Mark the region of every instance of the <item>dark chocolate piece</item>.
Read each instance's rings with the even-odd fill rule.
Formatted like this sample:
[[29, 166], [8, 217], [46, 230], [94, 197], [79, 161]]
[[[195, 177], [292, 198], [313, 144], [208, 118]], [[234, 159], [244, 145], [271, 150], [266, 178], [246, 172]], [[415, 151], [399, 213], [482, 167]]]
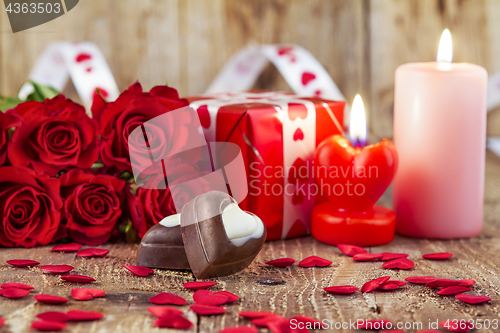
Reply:
[[192, 271], [197, 278], [202, 279], [233, 274], [247, 268], [263, 246], [266, 236], [265, 229], [262, 225], [262, 234], [257, 238], [248, 237], [237, 246], [228, 237], [224, 226], [222, 213], [228, 205], [236, 203], [227, 193], [212, 191], [198, 196], [183, 207], [181, 214], [181, 231], [187, 257]]
[[157, 224], [148, 230], [142, 239], [137, 255], [137, 264], [141, 266], [153, 268], [176, 269], [190, 269], [189, 263], [185, 251], [181, 233], [180, 226], [166, 227], [160, 224]]

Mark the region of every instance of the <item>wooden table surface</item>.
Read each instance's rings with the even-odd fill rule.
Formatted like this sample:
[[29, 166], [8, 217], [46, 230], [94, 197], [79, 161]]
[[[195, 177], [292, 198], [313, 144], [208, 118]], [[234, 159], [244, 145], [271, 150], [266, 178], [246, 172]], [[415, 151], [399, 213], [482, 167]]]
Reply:
[[[31, 249], [1, 249], [0, 283], [17, 282], [32, 284], [35, 288], [33, 294], [43, 293], [58, 295], [70, 298], [66, 305], [46, 305], [37, 303], [31, 295], [17, 300], [0, 298], [0, 316], [7, 319], [0, 332], [32, 332], [30, 325], [38, 313], [49, 311], [64, 311], [78, 309], [100, 311], [106, 316], [100, 321], [69, 324], [63, 332], [157, 332], [174, 330], [160, 329], [153, 326], [154, 317], [147, 311], [149, 297], [161, 292], [171, 292], [186, 298], [189, 303], [181, 308], [195, 325], [188, 332], [218, 332], [221, 328], [249, 324], [249, 320], [238, 317], [238, 312], [245, 310], [258, 310], [271, 311], [287, 317], [301, 314], [339, 324], [357, 320], [381, 318], [414, 326], [406, 332], [417, 332], [417, 323], [421, 322], [423, 329], [428, 329], [429, 321], [452, 319], [473, 319], [486, 324], [490, 321], [490, 329], [481, 329], [476, 332], [500, 332], [500, 306], [500, 159], [488, 152], [486, 167], [485, 224], [482, 235], [471, 239], [443, 240], [412, 239], [399, 236], [389, 245], [370, 248], [370, 252], [402, 252], [410, 254], [416, 265], [410, 271], [384, 270], [379, 263], [358, 263], [341, 253], [337, 248], [320, 243], [309, 237], [266, 243], [263, 250], [249, 268], [236, 275], [215, 279], [219, 284], [210, 290], [227, 290], [240, 296], [240, 301], [226, 306], [227, 314], [201, 318], [187, 308], [192, 302], [192, 292], [182, 287], [183, 283], [194, 280], [192, 273], [157, 270], [148, 277], [136, 277], [122, 267], [126, 264], [134, 264], [138, 244], [108, 244], [102, 247], [111, 250], [106, 258], [81, 259], [72, 253], [53, 253], [50, 246]], [[367, 280], [389, 274], [395, 279], [403, 279], [409, 276], [431, 275], [436, 277], [457, 279], [468, 278], [477, 280], [472, 292], [492, 297], [492, 301], [482, 305], [468, 305], [450, 297], [438, 296], [435, 291], [418, 285], [409, 285], [397, 291], [364, 293], [357, 292], [348, 296], [333, 296], [323, 291], [323, 287], [348, 284], [361, 287]], [[59, 276], [43, 273], [39, 267], [24, 269], [12, 267], [4, 262], [11, 259], [33, 259], [45, 264], [68, 264], [75, 267], [74, 273], [95, 277], [97, 281], [91, 285], [77, 285], [101, 288], [108, 294], [104, 297], [86, 301], [76, 301], [70, 297], [70, 290], [78, 284], [60, 281]], [[282, 269], [267, 267], [264, 263], [269, 260], [282, 257], [290, 257], [298, 260], [315, 255], [334, 261], [329, 268], [302, 268], [297, 265]], [[444, 262], [421, 260], [421, 254], [444, 251], [454, 253], [453, 258]], [[286, 284], [274, 286], [260, 285], [258, 281], [266, 278], [283, 280]], [[348, 328], [328, 331], [345, 332], [358, 332]], [[499, 328], [492, 328], [496, 320]], [[388, 195], [382, 200], [387, 203]]]

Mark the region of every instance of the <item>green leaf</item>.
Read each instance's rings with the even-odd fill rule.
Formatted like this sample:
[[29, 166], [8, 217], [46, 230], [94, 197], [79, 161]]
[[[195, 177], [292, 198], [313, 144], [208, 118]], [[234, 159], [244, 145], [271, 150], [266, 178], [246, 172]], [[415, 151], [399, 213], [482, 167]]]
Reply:
[[16, 97], [11, 97], [1, 96], [0, 94], [0, 109], [3, 113], [4, 112], [9, 109], [14, 108], [23, 101]]
[[27, 101], [35, 101], [42, 102], [46, 100], [46, 99], [50, 99], [58, 95], [59, 93], [56, 89], [50, 86], [42, 85], [32, 81], [28, 82], [33, 86], [34, 90], [31, 94], [27, 96]]

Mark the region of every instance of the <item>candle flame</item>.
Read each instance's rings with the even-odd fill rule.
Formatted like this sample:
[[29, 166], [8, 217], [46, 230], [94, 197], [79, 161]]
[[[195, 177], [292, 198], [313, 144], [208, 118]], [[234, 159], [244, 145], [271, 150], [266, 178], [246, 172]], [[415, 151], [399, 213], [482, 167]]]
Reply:
[[442, 62], [451, 63], [452, 61], [452, 43], [451, 34], [449, 30], [445, 29], [442, 34], [441, 37], [437, 55], [436, 60], [438, 62]]
[[354, 99], [352, 106], [350, 117], [350, 124], [349, 133], [351, 142], [354, 147], [361, 146], [359, 147], [364, 147], [366, 140], [367, 135], [366, 120], [365, 110], [363, 102], [361, 97], [358, 93]]

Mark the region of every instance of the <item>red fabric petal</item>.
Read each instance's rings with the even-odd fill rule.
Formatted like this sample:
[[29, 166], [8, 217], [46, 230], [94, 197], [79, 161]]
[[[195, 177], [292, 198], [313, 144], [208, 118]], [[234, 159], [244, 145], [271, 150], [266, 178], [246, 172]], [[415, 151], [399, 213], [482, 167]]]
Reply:
[[323, 288], [326, 291], [333, 294], [344, 295], [351, 294], [358, 290], [359, 290], [359, 288], [354, 286], [349, 285], [346, 285], [342, 286], [334, 286]]
[[219, 333], [258, 333], [258, 328], [253, 326], [234, 326], [236, 327], [231, 327], [220, 330]]
[[31, 327], [31, 328], [35, 329], [39, 331], [59, 331], [65, 329], [67, 326], [67, 324], [63, 322], [53, 321], [40, 320], [32, 322]]
[[39, 295], [35, 295], [34, 297], [37, 301], [41, 303], [58, 305], [59, 304], [63, 304], [68, 302], [68, 299], [59, 296], [44, 294], [37, 294]]
[[414, 267], [414, 262], [408, 259], [404, 258], [401, 258], [389, 261], [388, 261], [383, 264], [382, 267], [388, 269], [410, 269]]
[[138, 276], [140, 276], [144, 277], [149, 275], [150, 274], [154, 273], [154, 270], [146, 267], [134, 265], [124, 265], [124, 269], [125, 268], [134, 274]]
[[337, 244], [338, 249], [343, 253], [348, 256], [352, 257], [357, 254], [367, 253], [367, 251], [363, 248], [358, 246], [346, 244]]
[[432, 281], [437, 280], [437, 278], [430, 276], [417, 276], [415, 277], [411, 277], [405, 278], [405, 281], [415, 284], [426, 284]]
[[[251, 321], [252, 324], [257, 326], [262, 327], [270, 328], [270, 325], [274, 323], [287, 322], [289, 321], [284, 317], [280, 315], [275, 314], [271, 316], [267, 316], [260, 318], [256, 318], [252, 320]], [[278, 329], [281, 330], [281, 328]]]
[[188, 329], [192, 327], [193, 325], [194, 324], [184, 317], [180, 315], [171, 315], [173, 316], [159, 318], [154, 321], [154, 325], [161, 328], [169, 328], [184, 329]]
[[392, 323], [390, 320], [384, 319], [372, 319], [370, 320], [364, 320], [358, 324], [357, 323], [357, 328], [360, 329], [368, 329], [372, 330], [372, 329], [376, 330], [385, 329], [392, 327]]
[[106, 294], [103, 290], [95, 288], [73, 288], [71, 291], [71, 295], [74, 299], [82, 301], [85, 300], [89, 300], [95, 297], [101, 297], [106, 295]]
[[40, 264], [39, 262], [32, 260], [22, 259], [18, 259], [16, 260], [11, 260], [7, 261], [7, 263], [13, 266], [23, 268], [27, 267], [31, 267], [36, 266]]
[[150, 313], [155, 316], [159, 318], [164, 317], [176, 315], [182, 315], [183, 311], [180, 310], [172, 307], [164, 306], [151, 306], [147, 308]]
[[7, 288], [9, 289], [4, 289], [0, 290], [0, 295], [6, 297], [6, 298], [15, 299], [21, 298], [26, 296], [31, 293], [30, 292], [29, 290], [16, 288]]
[[217, 294], [205, 289], [199, 289], [201, 290], [196, 290], [194, 294], [193, 295], [193, 299], [196, 304], [208, 305], [212, 305], [213, 306], [225, 304], [227, 302], [228, 298], [226, 295], [222, 294]]
[[6, 319], [1, 317], [0, 318], [0, 327], [3, 326], [4, 322], [5, 324]]
[[63, 275], [65, 276], [61, 276], [61, 279], [66, 280], [64, 281], [83, 283], [88, 283], [96, 281], [94, 278], [86, 276], [80, 275]]
[[444, 260], [448, 259], [452, 257], [452, 255], [453, 254], [444, 252], [442, 253], [437, 253], [425, 254], [421, 256], [425, 259], [432, 260]]
[[244, 312], [239, 312], [238, 315], [245, 318], [251, 318], [249, 319], [260, 318], [270, 316], [276, 316], [276, 314], [272, 312], [262, 311], [242, 311]]
[[41, 269], [51, 273], [55, 273], [57, 274], [62, 273], [66, 273], [74, 269], [74, 267], [67, 265], [43, 265], [45, 266], [40, 266]]
[[455, 298], [463, 302], [470, 304], [478, 304], [486, 302], [491, 300], [491, 298], [487, 296], [478, 295], [458, 294], [454, 296], [456, 297]]
[[184, 286], [182, 287], [193, 290], [202, 289], [206, 289], [213, 286], [217, 284], [216, 282], [206, 281], [191, 281], [193, 282], [188, 282], [182, 285]]
[[299, 262], [299, 266], [304, 267], [316, 267], [314, 266], [320, 267], [324, 267], [332, 265], [332, 261], [316, 256], [311, 256], [304, 259]]
[[194, 304], [190, 306], [191, 310], [200, 315], [215, 315], [225, 313], [227, 310], [223, 308], [218, 306], [214, 306], [198, 304]]
[[476, 283], [474, 280], [470, 279], [463, 279], [458, 281], [461, 283], [458, 285], [463, 286], [469, 287], [472, 286]]
[[361, 253], [353, 256], [354, 261], [365, 262], [369, 262], [376, 261], [382, 258], [383, 256], [383, 254], [379, 253]]
[[447, 296], [454, 295], [466, 292], [471, 290], [473, 289], [463, 286], [450, 286], [440, 289], [437, 293], [438, 295]]
[[187, 301], [183, 298], [179, 296], [169, 293], [161, 293], [157, 295], [150, 298], [149, 297], [149, 302], [160, 305], [165, 305], [169, 304], [174, 305], [183, 305], [187, 303]]
[[48, 321], [52, 321], [65, 322], [69, 320], [68, 315], [67, 317], [66, 313], [57, 311], [47, 311], [49, 312], [44, 312], [37, 315], [36, 317], [40, 319]]
[[388, 281], [392, 277], [388, 276], [384, 276], [369, 281], [364, 284], [361, 289], [361, 292], [370, 292], [376, 289], [382, 284]]
[[390, 280], [382, 284], [378, 287], [378, 289], [383, 290], [394, 290], [406, 285], [407, 285], [407, 283], [402, 281], [396, 280]]
[[463, 320], [457, 321], [459, 322], [449, 321], [441, 321], [440, 320], [439, 325], [444, 328], [448, 331], [458, 333], [466, 333], [470, 331], [474, 328], [474, 324], [462, 319]]
[[104, 257], [111, 251], [107, 249], [91, 248], [86, 248], [88, 249], [81, 250], [77, 252], [77, 255], [81, 257]]
[[90, 321], [102, 319], [104, 316], [102, 313], [93, 311], [87, 311], [76, 309], [74, 310], [70, 310], [66, 313], [69, 319], [69, 321]]
[[434, 280], [429, 282], [424, 286], [431, 288], [438, 288], [451, 286], [455, 286], [460, 284], [460, 282], [459, 280], [447, 279], [436, 279]]
[[34, 287], [26, 284], [18, 283], [5, 283], [1, 285], [0, 284], [0, 288], [5, 289], [13, 288], [30, 290], [34, 289]]
[[77, 252], [82, 246], [82, 244], [76, 243], [67, 243], [69, 244], [64, 244], [58, 245], [52, 248], [51, 251], [64, 252]]
[[381, 260], [384, 261], [388, 261], [401, 258], [405, 258], [409, 256], [408, 254], [402, 253], [396, 253], [384, 252], [383, 251]]
[[276, 267], [287, 267], [291, 265], [297, 261], [291, 258], [279, 258], [281, 259], [276, 259], [269, 261], [266, 262], [267, 265], [270, 265]]
[[236, 295], [227, 291], [220, 291], [215, 293], [216, 294], [221, 294], [226, 296], [227, 298], [226, 304], [229, 303], [235, 302], [239, 300], [239, 296]]

